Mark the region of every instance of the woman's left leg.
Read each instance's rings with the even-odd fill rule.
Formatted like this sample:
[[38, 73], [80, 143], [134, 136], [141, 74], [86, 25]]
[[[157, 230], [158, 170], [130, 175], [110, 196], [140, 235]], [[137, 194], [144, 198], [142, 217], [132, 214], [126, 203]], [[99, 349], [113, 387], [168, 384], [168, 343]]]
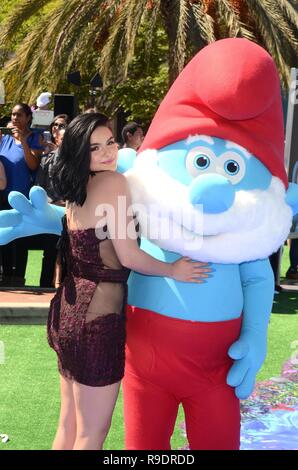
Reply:
[[102, 449], [103, 444], [110, 428], [112, 416], [118, 395], [120, 386], [120, 382], [111, 385], [99, 387], [93, 387], [84, 385], [74, 382], [73, 387], [76, 411], [77, 429], [77, 434], [73, 450], [97, 450]]
[[56, 434], [52, 447], [53, 450], [72, 450], [75, 441], [76, 435], [76, 420], [75, 405], [73, 393], [73, 381], [67, 379], [60, 374], [61, 407], [58, 428]]

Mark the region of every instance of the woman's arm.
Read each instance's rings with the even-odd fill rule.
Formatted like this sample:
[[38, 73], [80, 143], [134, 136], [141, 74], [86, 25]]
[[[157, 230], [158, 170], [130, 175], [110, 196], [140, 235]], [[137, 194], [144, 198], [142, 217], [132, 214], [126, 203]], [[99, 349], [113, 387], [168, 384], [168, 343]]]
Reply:
[[25, 160], [29, 169], [33, 171], [38, 169], [40, 162], [40, 161], [37, 155], [36, 156], [36, 152], [41, 152], [39, 151], [30, 149], [26, 141], [26, 140], [22, 141], [21, 141], [24, 152], [24, 154]]
[[7, 182], [5, 170], [3, 165], [1, 161], [0, 164], [0, 190], [4, 190], [6, 188], [7, 184]]
[[170, 277], [180, 281], [189, 282], [203, 282], [197, 278], [207, 278], [210, 270], [207, 263], [194, 262], [188, 258], [181, 258], [173, 263], [165, 263], [154, 258], [139, 248], [134, 229], [134, 221], [133, 216], [127, 214], [127, 209], [132, 205], [128, 184], [125, 177], [117, 173], [106, 176], [106, 184], [105, 200], [107, 201], [105, 213], [109, 233], [120, 263], [124, 266], [142, 274], [165, 277]]
[[[40, 156], [42, 155], [43, 149], [31, 149], [28, 144], [27, 142], [27, 138], [21, 130], [14, 126], [13, 131], [13, 137], [19, 141], [21, 142], [24, 153], [24, 157], [26, 162], [29, 169], [33, 171], [37, 170], [40, 164]], [[42, 143], [41, 136], [39, 140], [40, 146]]]

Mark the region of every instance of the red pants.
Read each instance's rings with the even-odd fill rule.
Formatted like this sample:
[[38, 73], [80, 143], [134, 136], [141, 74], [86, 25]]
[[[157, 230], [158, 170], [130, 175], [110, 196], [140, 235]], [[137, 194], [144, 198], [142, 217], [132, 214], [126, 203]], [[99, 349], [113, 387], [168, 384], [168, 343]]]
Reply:
[[186, 321], [171, 318], [138, 308], [129, 308], [127, 324], [127, 345], [126, 370], [123, 382], [125, 427], [126, 431], [126, 450], [170, 450], [170, 441], [175, 423], [180, 402], [184, 409], [187, 435], [190, 449], [212, 450], [227, 449], [238, 449], [240, 442], [240, 417], [239, 400], [235, 397], [234, 389], [226, 384], [227, 373], [233, 362], [226, 354], [231, 344], [240, 337], [241, 319], [211, 323]]

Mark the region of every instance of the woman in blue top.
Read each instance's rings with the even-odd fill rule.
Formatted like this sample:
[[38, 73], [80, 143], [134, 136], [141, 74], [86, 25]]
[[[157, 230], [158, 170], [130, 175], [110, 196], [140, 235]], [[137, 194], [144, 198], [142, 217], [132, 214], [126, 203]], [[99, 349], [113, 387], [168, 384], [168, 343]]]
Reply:
[[[32, 112], [30, 108], [27, 104], [21, 103], [15, 105], [12, 111], [11, 118], [9, 125], [11, 129], [11, 135], [0, 135], [0, 161], [3, 165], [5, 170], [7, 181], [7, 185], [4, 191], [2, 209], [10, 209], [7, 198], [10, 191], [14, 190], [22, 192], [27, 197], [34, 179], [35, 173], [39, 166], [40, 162], [40, 157], [43, 151], [43, 141], [41, 136], [30, 129], [32, 118]], [[27, 258], [26, 248], [21, 239], [5, 246], [2, 250], [3, 276], [2, 285], [22, 285], [24, 282], [24, 276], [23, 269], [24, 263], [22, 260]]]
[[0, 157], [5, 169], [7, 177], [7, 183], [6, 194], [8, 195], [11, 190], [17, 190], [28, 196], [32, 181], [32, 173], [38, 169], [40, 162], [40, 157], [43, 151], [43, 144], [42, 137], [38, 134], [29, 129], [32, 119], [32, 111], [28, 105], [22, 103], [14, 106], [11, 116], [11, 122], [8, 124], [11, 129], [12, 135], [0, 136]]

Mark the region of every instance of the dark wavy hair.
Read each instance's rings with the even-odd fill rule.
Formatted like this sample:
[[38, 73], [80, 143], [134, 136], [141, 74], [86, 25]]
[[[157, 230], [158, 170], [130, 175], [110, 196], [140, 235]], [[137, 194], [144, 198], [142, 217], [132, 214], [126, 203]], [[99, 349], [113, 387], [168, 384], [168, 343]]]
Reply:
[[98, 113], [91, 113], [89, 114], [81, 114], [71, 121], [65, 132], [62, 143], [58, 151], [58, 155], [52, 173], [52, 183], [55, 191], [62, 200], [72, 202], [78, 205], [82, 206], [86, 200], [87, 194], [86, 189], [90, 175], [95, 174], [90, 171], [90, 139], [91, 135], [96, 128], [102, 126], [110, 128], [108, 116]]

